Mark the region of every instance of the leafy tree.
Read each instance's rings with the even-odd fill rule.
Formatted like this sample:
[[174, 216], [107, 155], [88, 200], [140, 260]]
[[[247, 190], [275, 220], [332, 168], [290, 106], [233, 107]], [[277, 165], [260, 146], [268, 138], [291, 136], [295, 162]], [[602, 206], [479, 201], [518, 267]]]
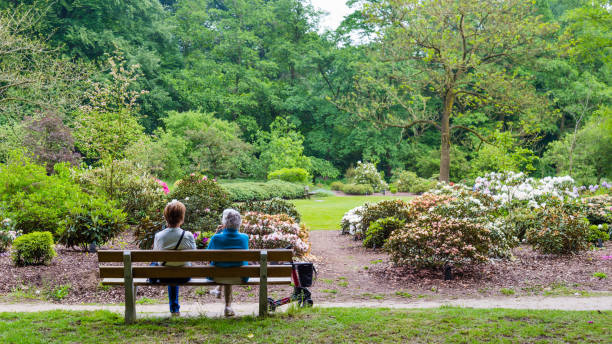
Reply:
[[[612, 172], [609, 167], [612, 166], [612, 108], [607, 106], [603, 106], [589, 119], [584, 127], [576, 132], [576, 134], [570, 133], [566, 134], [561, 140], [552, 142], [549, 146], [549, 150], [545, 154], [543, 160], [555, 168], [558, 174], [569, 174], [573, 166], [572, 175], [579, 183], [590, 184], [596, 183], [601, 179], [612, 180]], [[573, 165], [571, 165], [568, 157], [573, 149], [574, 154]]]
[[147, 139], [142, 140], [130, 149], [129, 155], [134, 159], [144, 163], [150, 168], [152, 172], [164, 178], [177, 179], [182, 177], [189, 172], [197, 172], [222, 177], [240, 177], [248, 173], [250, 167], [252, 147], [240, 139], [241, 132], [236, 124], [215, 118], [212, 114], [194, 111], [186, 112], [170, 112], [168, 117], [163, 119], [166, 128], [158, 130], [153, 140]]
[[[380, 29], [382, 35], [380, 39], [381, 47], [373, 55], [372, 67], [356, 80], [354, 93], [340, 102], [340, 106], [364, 119], [386, 127], [398, 127], [407, 129], [421, 125], [433, 126], [440, 131], [440, 180], [449, 181], [450, 163], [451, 131], [459, 129], [466, 130], [486, 141], [475, 129], [452, 123], [453, 114], [462, 109], [487, 108], [489, 115], [495, 118], [501, 118], [528, 111], [539, 106], [539, 100], [535, 96], [533, 90], [513, 68], [520, 58], [529, 58], [544, 49], [538, 37], [546, 34], [549, 27], [539, 22], [538, 18], [531, 15], [532, 10], [531, 3], [522, 0], [500, 1], [467, 0], [463, 1], [433, 1], [386, 0], [371, 2], [366, 10], [372, 20]], [[433, 116], [427, 106], [428, 93], [439, 98], [439, 102], [434, 106], [440, 113]]]
[[74, 141], [70, 129], [63, 123], [61, 118], [57, 114], [50, 112], [36, 118], [26, 118], [26, 133], [24, 139], [24, 144], [33, 155], [37, 162], [46, 166], [47, 173], [52, 173], [54, 165], [61, 162], [69, 162], [76, 165], [80, 160], [80, 155], [75, 152]]
[[273, 171], [285, 168], [292, 168], [296, 167], [300, 168], [309, 169], [311, 165], [310, 159], [303, 155], [303, 136], [295, 130], [296, 126], [279, 116], [272, 124], [269, 132], [261, 132], [258, 142], [259, 149], [261, 150], [260, 159], [267, 171]]

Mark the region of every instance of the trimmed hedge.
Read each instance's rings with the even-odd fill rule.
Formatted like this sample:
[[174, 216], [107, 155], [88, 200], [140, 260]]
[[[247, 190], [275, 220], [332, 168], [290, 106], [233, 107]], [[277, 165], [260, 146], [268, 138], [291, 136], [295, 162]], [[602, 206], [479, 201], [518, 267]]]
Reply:
[[56, 255], [54, 248], [54, 243], [52, 234], [47, 231], [43, 232], [34, 232], [20, 236], [13, 243], [12, 259], [16, 266], [38, 265], [43, 264], [48, 265], [51, 261]]
[[302, 184], [298, 184], [277, 180], [272, 180], [267, 182], [244, 182], [221, 184], [221, 185], [229, 194], [232, 201], [237, 202], [258, 201], [269, 200], [275, 198], [290, 199], [303, 198], [304, 194], [304, 187]]

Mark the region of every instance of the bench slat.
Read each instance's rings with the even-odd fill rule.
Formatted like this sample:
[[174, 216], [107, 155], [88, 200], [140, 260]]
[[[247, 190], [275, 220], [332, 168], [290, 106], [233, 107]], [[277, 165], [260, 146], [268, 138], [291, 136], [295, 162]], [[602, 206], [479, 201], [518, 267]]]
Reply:
[[[216, 282], [201, 278], [193, 278], [190, 282], [180, 285], [183, 286], [210, 286], [219, 285]], [[275, 278], [268, 278], [268, 284], [277, 285], [288, 285], [292, 283], [291, 278], [285, 277], [279, 277]], [[104, 285], [123, 285], [124, 283], [123, 278], [104, 278], [101, 283]], [[148, 283], [146, 278], [134, 278], [133, 281], [135, 286], [151, 286], [152, 284]], [[259, 285], [259, 278], [255, 277], [256, 278], [250, 278], [248, 282], [239, 284], [240, 285]], [[167, 285], [163, 283], [158, 284], [154, 284], [154, 286]]]
[[[175, 278], [198, 277], [259, 277], [260, 271], [259, 265], [249, 265], [247, 266], [228, 268], [220, 268], [212, 266], [189, 266], [177, 267], [137, 266], [132, 268], [133, 278]], [[100, 266], [100, 278], [122, 278], [124, 273], [124, 268], [121, 266]], [[291, 277], [291, 265], [273, 265], [268, 267], [268, 277]]]
[[[135, 250], [131, 252], [132, 262], [174, 261], [233, 261], [259, 261], [260, 255], [260, 250], [182, 250], [178, 251], [172, 250]], [[123, 250], [100, 250], [98, 253], [98, 262], [123, 262]], [[293, 254], [292, 250], [284, 249], [274, 249], [268, 250], [268, 261], [275, 261], [284, 262], [291, 261]]]

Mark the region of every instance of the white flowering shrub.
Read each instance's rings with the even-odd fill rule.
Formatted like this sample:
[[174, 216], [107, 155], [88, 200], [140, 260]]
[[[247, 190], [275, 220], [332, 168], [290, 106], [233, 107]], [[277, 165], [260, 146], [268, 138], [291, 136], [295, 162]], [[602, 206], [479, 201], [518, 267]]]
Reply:
[[0, 254], [8, 250], [16, 238], [21, 235], [21, 232], [15, 230], [14, 222], [9, 218], [4, 218], [0, 224]]
[[379, 191], [388, 189], [388, 184], [384, 180], [380, 172], [376, 168], [375, 164], [371, 163], [363, 163], [360, 161], [358, 161], [357, 166], [352, 173], [351, 180], [354, 184], [371, 185], [375, 191]]
[[542, 206], [544, 199], [551, 196], [561, 199], [571, 198], [571, 199], [579, 197], [579, 189], [575, 186], [575, 182], [570, 176], [556, 177], [547, 177], [540, 179], [535, 179], [527, 176], [523, 173], [508, 172], [500, 173], [491, 172], [483, 177], [476, 178], [473, 190], [493, 197], [496, 201], [500, 201], [502, 204], [511, 203], [522, 203], [526, 204], [531, 208], [537, 208]]
[[360, 206], [352, 209], [345, 213], [341, 221], [342, 234], [347, 234], [354, 235], [357, 233], [363, 233], [361, 225], [363, 216], [363, 212], [368, 204], [363, 205], [365, 206]]
[[242, 218], [242, 223], [240, 231], [249, 236], [249, 247], [252, 249], [275, 249], [284, 248], [291, 246], [294, 252], [295, 258], [301, 258], [309, 253], [311, 246], [309, 240], [308, 230], [305, 226], [298, 223], [291, 217], [285, 214], [272, 215], [254, 212], [247, 212]]

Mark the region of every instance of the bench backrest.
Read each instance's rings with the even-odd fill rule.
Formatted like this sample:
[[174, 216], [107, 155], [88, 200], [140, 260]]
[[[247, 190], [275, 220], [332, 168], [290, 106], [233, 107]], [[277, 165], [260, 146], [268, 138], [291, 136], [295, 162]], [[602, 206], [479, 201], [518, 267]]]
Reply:
[[[265, 264], [267, 272], [267, 277], [291, 277], [291, 265], [269, 264], [279, 262], [291, 262], [293, 255], [292, 250], [284, 249], [273, 249], [269, 250], [182, 250], [178, 251], [172, 250], [138, 250], [132, 251], [110, 250], [98, 250], [98, 263], [123, 263], [123, 266], [110, 266], [100, 265], [100, 278], [123, 278], [125, 274], [125, 268], [130, 266], [132, 278], [183, 278], [190, 277], [194, 278], [211, 277], [260, 277], [260, 267]], [[228, 268], [221, 268], [209, 265], [197, 265], [196, 262], [208, 262], [210, 261], [221, 261], [226, 262], [241, 261], [260, 262], [260, 264]], [[132, 265], [134, 263], [148, 263], [157, 261], [192, 261], [192, 266], [173, 267]]]

